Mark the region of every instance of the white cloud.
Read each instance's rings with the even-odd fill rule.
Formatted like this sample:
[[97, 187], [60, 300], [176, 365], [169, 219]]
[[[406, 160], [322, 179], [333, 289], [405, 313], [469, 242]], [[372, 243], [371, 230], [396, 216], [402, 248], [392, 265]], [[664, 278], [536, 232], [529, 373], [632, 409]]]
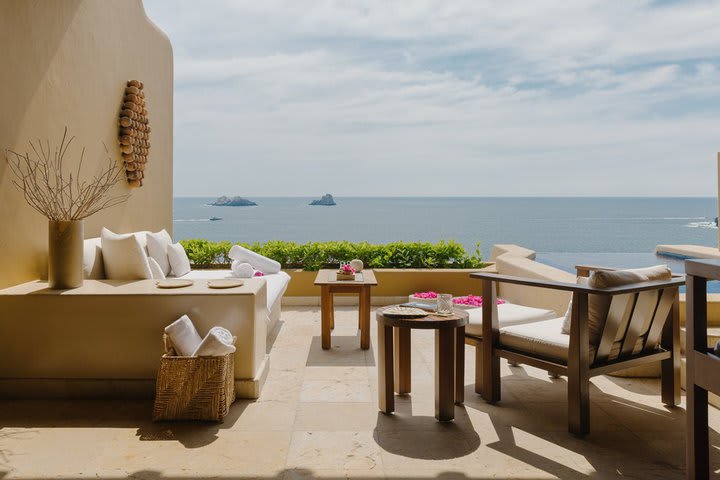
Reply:
[[[720, 17], [718, 2], [687, 2], [658, 6], [646, 1], [509, 2], [465, 1], [239, 1], [195, 3], [146, 0], [149, 16], [170, 34], [176, 54], [176, 194], [313, 194], [333, 188], [338, 195], [407, 194], [517, 195], [528, 194], [714, 194], [713, 154], [720, 148], [717, 131], [720, 101], [720, 32], [712, 20]], [[272, 183], [238, 185], [243, 172], [252, 172], [252, 178], [276, 178]], [[356, 181], [339, 183], [350, 174]]]

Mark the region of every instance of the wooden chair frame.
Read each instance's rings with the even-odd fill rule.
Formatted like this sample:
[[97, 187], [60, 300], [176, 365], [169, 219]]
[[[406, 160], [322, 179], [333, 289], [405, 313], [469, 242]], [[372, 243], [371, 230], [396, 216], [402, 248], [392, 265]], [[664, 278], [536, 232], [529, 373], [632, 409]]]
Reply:
[[[500, 358], [540, 368], [552, 374], [568, 376], [568, 429], [573, 434], [583, 436], [589, 433], [589, 381], [591, 377], [659, 361], [661, 365], [662, 402], [671, 407], [680, 404], [680, 356], [679, 289], [685, 282], [685, 276], [675, 275], [669, 280], [637, 283], [620, 287], [600, 289], [582, 285], [479, 272], [470, 276], [482, 281], [483, 308], [482, 337], [467, 338], [465, 342], [476, 346], [476, 390], [490, 404], [501, 400], [500, 377]], [[496, 300], [498, 283], [503, 283], [573, 292], [568, 362], [564, 364], [501, 345]], [[590, 294], [610, 296], [612, 303], [595, 357], [591, 359], [588, 323], [589, 298]], [[623, 331], [621, 351], [615, 359], [608, 358], [619, 331]], [[589, 266], [577, 266], [578, 276], [588, 277], [592, 271], [613, 269]], [[641, 351], [633, 353], [637, 340], [646, 335]], [[641, 313], [650, 313], [649, 318]], [[644, 292], [652, 293], [640, 296]]]

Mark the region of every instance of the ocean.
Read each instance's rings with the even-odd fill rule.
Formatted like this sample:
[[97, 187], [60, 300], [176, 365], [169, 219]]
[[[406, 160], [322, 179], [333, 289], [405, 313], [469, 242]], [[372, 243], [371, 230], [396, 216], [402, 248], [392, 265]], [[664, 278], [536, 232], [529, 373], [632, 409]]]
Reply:
[[[208, 205], [216, 198], [178, 197], [174, 199], [174, 237], [178, 239], [199, 238], [252, 243], [278, 239], [299, 242], [335, 240], [364, 241], [372, 242], [457, 240], [472, 252], [479, 241], [484, 258], [488, 258], [493, 244], [514, 243], [538, 251], [538, 260], [571, 271], [576, 263], [597, 264], [613, 267], [639, 267], [661, 262], [670, 264], [674, 271], [682, 271], [682, 262], [664, 257], [660, 260], [653, 254], [656, 244], [692, 244], [714, 246], [718, 245], [718, 230], [714, 223], [717, 212], [716, 198], [514, 198], [494, 197], [442, 198], [424, 197], [350, 198], [336, 197], [336, 207], [310, 206], [311, 197], [283, 197], [249, 198], [257, 203], [257, 207], [214, 207]], [[222, 217], [221, 221], [209, 221], [212, 216]]]

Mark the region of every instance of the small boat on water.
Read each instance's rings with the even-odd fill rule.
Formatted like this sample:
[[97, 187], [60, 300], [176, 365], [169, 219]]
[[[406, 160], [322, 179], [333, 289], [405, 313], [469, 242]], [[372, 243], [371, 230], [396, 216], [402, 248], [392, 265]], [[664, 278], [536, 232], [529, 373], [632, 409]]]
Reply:
[[218, 217], [214, 216], [209, 219], [211, 221], [217, 221], [222, 220], [222, 217]]

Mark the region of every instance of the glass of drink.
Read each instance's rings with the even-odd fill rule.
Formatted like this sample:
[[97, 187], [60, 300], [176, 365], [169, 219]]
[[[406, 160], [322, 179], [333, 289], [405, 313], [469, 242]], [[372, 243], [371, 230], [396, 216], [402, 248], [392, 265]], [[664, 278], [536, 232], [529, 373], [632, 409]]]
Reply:
[[449, 315], [453, 313], [453, 296], [450, 294], [438, 294], [437, 299], [437, 313], [444, 315]]

